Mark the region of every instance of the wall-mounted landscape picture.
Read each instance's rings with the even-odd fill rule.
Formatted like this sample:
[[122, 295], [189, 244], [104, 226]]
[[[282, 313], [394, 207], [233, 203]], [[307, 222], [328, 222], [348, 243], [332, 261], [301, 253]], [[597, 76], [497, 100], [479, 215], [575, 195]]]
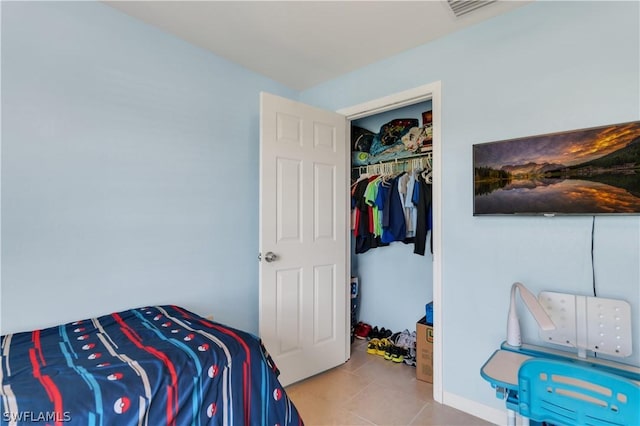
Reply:
[[473, 150], [474, 184], [474, 215], [503, 214], [640, 214], [640, 121], [626, 123], [474, 145]]

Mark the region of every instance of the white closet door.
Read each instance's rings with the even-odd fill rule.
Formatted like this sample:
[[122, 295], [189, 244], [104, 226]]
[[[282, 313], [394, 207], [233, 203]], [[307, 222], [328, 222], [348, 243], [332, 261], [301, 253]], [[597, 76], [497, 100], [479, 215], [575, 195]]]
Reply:
[[349, 347], [348, 318], [349, 277], [346, 270], [348, 247], [348, 197], [346, 133], [346, 118], [340, 115], [262, 92], [261, 96], [260, 191], [260, 335], [281, 372], [280, 380], [285, 385], [298, 381], [346, 362]]

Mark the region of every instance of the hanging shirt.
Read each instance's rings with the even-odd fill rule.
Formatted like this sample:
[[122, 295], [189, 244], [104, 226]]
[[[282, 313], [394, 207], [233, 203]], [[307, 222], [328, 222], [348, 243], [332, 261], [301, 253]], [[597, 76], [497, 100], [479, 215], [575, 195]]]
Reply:
[[429, 219], [429, 212], [431, 208], [432, 196], [432, 185], [424, 181], [421, 175], [418, 175], [416, 184], [413, 186], [418, 188], [416, 236], [415, 240], [414, 253], [421, 255], [425, 254], [427, 232], [431, 229], [431, 222]]
[[[380, 226], [381, 230], [385, 226], [385, 222], [384, 207], [386, 203], [388, 196], [391, 183], [382, 179], [381, 179], [378, 186], [378, 192], [376, 198], [376, 205], [378, 209], [379, 213]], [[386, 224], [388, 227], [388, 220]], [[380, 235], [383, 233], [381, 231]]]
[[393, 179], [389, 191], [383, 210], [383, 227], [381, 239], [383, 243], [389, 243], [395, 241], [401, 241], [405, 239], [406, 235], [406, 224], [404, 214], [403, 202], [402, 202], [398, 192], [398, 186], [400, 178], [405, 174], [403, 172], [401, 175]]
[[415, 207], [409, 198], [409, 204], [407, 205], [406, 201], [408, 196], [413, 190], [413, 174], [405, 174], [399, 178], [398, 189], [400, 200], [403, 210], [405, 220], [406, 234], [405, 243], [410, 242], [415, 235], [415, 223], [413, 219], [415, 210]]
[[415, 235], [417, 219], [417, 211], [416, 204], [414, 204], [412, 200], [415, 182], [415, 173], [410, 173], [407, 185], [407, 189], [404, 202], [404, 207], [406, 210], [409, 217], [409, 220], [407, 224], [407, 237], [414, 237]]
[[354, 196], [356, 209], [356, 220], [357, 226], [354, 232], [356, 237], [355, 248], [355, 254], [363, 253], [378, 246], [377, 241], [372, 231], [372, 208], [365, 202], [365, 193], [370, 183], [376, 179], [376, 176], [372, 176], [358, 183], [354, 192]]
[[363, 204], [363, 196], [369, 181], [365, 179], [357, 183], [352, 195], [355, 211], [356, 212], [355, 219], [355, 223], [354, 236], [358, 237], [358, 236], [362, 234], [363, 227], [362, 225], [363, 221], [367, 221], [366, 230], [368, 227], [368, 220], [362, 216], [366, 213]]
[[376, 179], [370, 182], [366, 189], [364, 197], [367, 204], [371, 207], [372, 211], [372, 217], [371, 224], [370, 228], [375, 237], [381, 236], [382, 232], [381, 215], [378, 207], [376, 203], [376, 199], [378, 194], [378, 190], [381, 179], [382, 178], [378, 177]]

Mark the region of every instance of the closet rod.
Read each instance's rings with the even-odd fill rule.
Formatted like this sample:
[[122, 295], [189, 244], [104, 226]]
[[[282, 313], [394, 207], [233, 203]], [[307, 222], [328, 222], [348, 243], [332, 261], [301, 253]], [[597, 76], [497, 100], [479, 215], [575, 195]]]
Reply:
[[356, 166], [352, 166], [352, 169], [359, 169], [365, 167], [393, 163], [407, 163], [413, 160], [420, 159], [432, 160], [432, 152], [425, 152], [427, 153], [415, 154], [417, 155], [408, 156], [400, 158], [396, 158], [388, 160], [380, 161], [373, 163], [365, 165]]
[[[407, 157], [400, 159], [398, 159], [361, 166], [356, 166], [351, 169], [360, 176], [364, 174], [391, 174], [404, 171], [420, 169], [429, 175], [425, 176], [425, 181], [431, 182], [432, 158], [431, 153], [417, 156]], [[407, 165], [410, 168], [407, 170]]]

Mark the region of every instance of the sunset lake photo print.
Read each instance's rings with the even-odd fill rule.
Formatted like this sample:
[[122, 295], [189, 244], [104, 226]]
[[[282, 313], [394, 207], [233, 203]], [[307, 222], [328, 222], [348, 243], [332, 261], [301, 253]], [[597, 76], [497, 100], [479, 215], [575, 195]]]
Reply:
[[526, 214], [530, 215], [549, 214], [640, 214], [640, 121], [631, 122], [584, 129], [473, 145], [474, 189], [474, 215]]

